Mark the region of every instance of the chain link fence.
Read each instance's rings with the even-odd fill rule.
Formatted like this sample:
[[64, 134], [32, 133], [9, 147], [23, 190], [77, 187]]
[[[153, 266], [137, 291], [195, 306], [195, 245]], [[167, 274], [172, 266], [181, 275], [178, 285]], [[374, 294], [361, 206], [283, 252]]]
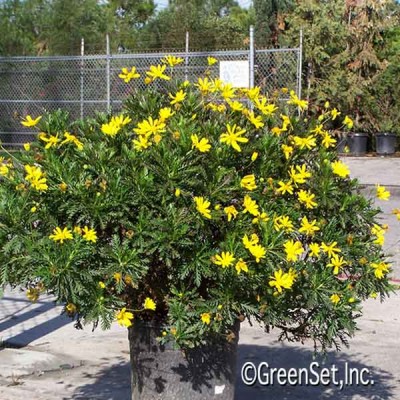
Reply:
[[[128, 85], [118, 77], [123, 67], [135, 66], [143, 77], [150, 66], [158, 64], [166, 53], [143, 53], [141, 54], [112, 54], [75, 57], [18, 57], [0, 58], [0, 139], [4, 146], [18, 146], [33, 139], [32, 129], [24, 128], [19, 121], [27, 115], [36, 116], [61, 108], [68, 111], [73, 119], [93, 116], [96, 111], [104, 112], [110, 110], [118, 112], [122, 107], [123, 101], [132, 90], [145, 87], [143, 79], [131, 81]], [[222, 77], [222, 66], [227, 73], [250, 75], [245, 77], [250, 86], [253, 84], [261, 87], [264, 93], [269, 94], [284, 87], [294, 91], [300, 96], [301, 48], [288, 49], [258, 50], [249, 50], [167, 53], [184, 58], [185, 62], [175, 67], [173, 73], [175, 78], [194, 82], [208, 70], [212, 78]], [[215, 57], [219, 62], [209, 68], [207, 61], [208, 56]], [[241, 69], [237, 68], [241, 61]]]

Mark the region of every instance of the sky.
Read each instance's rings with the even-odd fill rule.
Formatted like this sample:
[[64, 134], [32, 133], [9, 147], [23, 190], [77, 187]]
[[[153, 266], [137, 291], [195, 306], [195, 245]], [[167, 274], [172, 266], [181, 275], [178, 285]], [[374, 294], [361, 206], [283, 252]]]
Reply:
[[[155, 0], [155, 2], [157, 5], [159, 10], [166, 7], [168, 4], [168, 0]], [[252, 0], [237, 0], [240, 6], [241, 5], [243, 7], [248, 8], [252, 2]]]

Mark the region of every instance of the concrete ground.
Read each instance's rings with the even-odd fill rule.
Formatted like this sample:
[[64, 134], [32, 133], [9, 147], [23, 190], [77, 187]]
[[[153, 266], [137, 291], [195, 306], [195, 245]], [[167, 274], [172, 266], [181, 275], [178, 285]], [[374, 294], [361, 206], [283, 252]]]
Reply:
[[[103, 332], [99, 329], [92, 332], [90, 326], [80, 331], [75, 329], [69, 319], [60, 315], [61, 308], [53, 305], [51, 297], [44, 297], [32, 305], [21, 292], [15, 290], [6, 292], [0, 303], [0, 337], [8, 346], [0, 351], [0, 400], [18, 400], [26, 398], [34, 400], [130, 400], [127, 330], [115, 324], [110, 331]], [[311, 344], [281, 343], [277, 341], [277, 333], [265, 334], [261, 328], [243, 323], [240, 333], [238, 371], [235, 400], [280, 400], [331, 399], [366, 400], [391, 399], [400, 400], [400, 291], [382, 304], [377, 300], [369, 300], [364, 305], [364, 313], [359, 322], [359, 331], [350, 342], [350, 348], [337, 352], [330, 352], [325, 360], [313, 359], [313, 349]], [[364, 184], [366, 193], [374, 191], [374, 184], [379, 183], [388, 187], [392, 193], [391, 201], [378, 203], [384, 213], [381, 221], [390, 225], [386, 238], [386, 248], [392, 255], [394, 265], [392, 278], [400, 283], [400, 223], [391, 212], [395, 208], [400, 208], [400, 159], [378, 158], [354, 158], [346, 157], [344, 161], [349, 165], [353, 177], [357, 177]], [[339, 378], [344, 378], [344, 372], [351, 368], [366, 372], [370, 384], [366, 386], [354, 384], [346, 386], [341, 390], [336, 385], [294, 386], [275, 384], [246, 386], [240, 377], [242, 368], [249, 361], [257, 366], [266, 361], [270, 367], [290, 369], [308, 367], [312, 361], [318, 362], [321, 368], [331, 368], [333, 363], [339, 370]]]

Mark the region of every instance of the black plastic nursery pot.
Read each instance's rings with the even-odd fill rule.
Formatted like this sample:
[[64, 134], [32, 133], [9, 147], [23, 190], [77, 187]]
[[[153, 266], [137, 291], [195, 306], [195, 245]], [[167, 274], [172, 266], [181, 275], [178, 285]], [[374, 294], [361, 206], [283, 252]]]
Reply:
[[394, 154], [396, 150], [397, 140], [397, 135], [393, 133], [379, 133], [375, 135], [376, 141], [376, 153], [380, 155], [387, 155]]
[[357, 156], [366, 154], [367, 150], [368, 140], [368, 134], [364, 133], [354, 133], [348, 136], [348, 142], [350, 150], [350, 153]]
[[172, 344], [161, 345], [157, 339], [162, 336], [163, 326], [156, 324], [137, 321], [129, 328], [129, 340], [130, 348], [132, 400], [207, 400], [212, 399], [233, 400], [235, 391], [236, 365], [240, 323], [235, 324], [232, 330], [234, 337], [232, 341], [228, 342], [225, 337], [218, 338], [203, 346], [185, 351], [174, 348]]
[[347, 136], [345, 137], [339, 137], [335, 140], [337, 140], [336, 149], [339, 154], [343, 154], [346, 153], [346, 148], [348, 145], [348, 143]]

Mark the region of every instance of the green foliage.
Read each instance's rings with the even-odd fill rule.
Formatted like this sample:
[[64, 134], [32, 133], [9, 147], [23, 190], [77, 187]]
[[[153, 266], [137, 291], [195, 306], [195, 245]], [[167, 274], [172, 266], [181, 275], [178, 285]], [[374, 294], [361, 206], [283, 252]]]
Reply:
[[81, 51], [81, 38], [85, 38], [85, 53], [90, 54], [105, 53], [105, 34], [110, 33], [111, 52], [123, 51], [129, 52], [141, 49], [184, 48], [186, 31], [190, 33], [191, 49], [202, 49], [241, 48], [247, 44], [249, 28], [252, 18], [249, 11], [241, 8], [235, 0], [181, 1], [171, 2], [167, 8], [158, 11], [153, 0], [128, 1], [124, 0], [113, 0], [106, 2], [99, 2], [95, 0], [72, 0], [67, 2], [63, 0], [24, 0], [20, 1], [6, 0], [0, 4], [0, 55], [79, 55]]
[[0, 54], [4, 56], [9, 55], [28, 55], [36, 53], [36, 47], [39, 42], [38, 35], [38, 27], [42, 18], [40, 10], [45, 1], [41, 0], [30, 0], [25, 2], [9, 0], [0, 3]]
[[390, 114], [388, 110], [392, 105], [398, 103], [398, 95], [386, 96], [385, 91], [395, 91], [391, 81], [396, 79], [396, 68], [387, 69], [389, 54], [393, 54], [393, 50], [389, 51], [391, 40], [395, 43], [394, 27], [398, 24], [400, 6], [394, 1], [383, 2], [376, 0], [357, 2], [306, 0], [300, 2], [287, 17], [288, 28], [284, 34], [284, 42], [292, 46], [297, 44], [299, 31], [303, 28], [304, 38], [304, 62], [303, 67], [307, 97], [320, 105], [327, 97], [342, 110], [352, 116], [355, 121], [355, 129], [368, 132], [376, 131], [378, 125], [396, 125], [396, 112]]
[[249, 28], [252, 21], [248, 11], [240, 8], [235, 1], [229, 0], [220, 1], [210, 0], [206, 1], [175, 1], [166, 9], [161, 11], [144, 26], [137, 38], [137, 45], [143, 48], [184, 49], [186, 32], [189, 32], [190, 42], [190, 49], [203, 50], [234, 48], [243, 48], [248, 40]]
[[50, 6], [47, 10], [46, 24], [43, 28], [42, 39], [46, 46], [49, 53], [59, 55], [78, 55], [81, 51], [81, 39], [84, 38], [85, 42], [85, 50], [87, 54], [105, 53], [105, 35], [108, 30], [108, 20], [105, 6], [100, 4], [97, 0], [70, 0], [66, 2], [63, 0], [52, 0]]
[[134, 51], [138, 49], [141, 42], [140, 38], [144, 36], [143, 28], [145, 27], [147, 22], [155, 15], [155, 4], [153, 0], [128, 1], [129, 0], [111, 0], [108, 5], [109, 21], [110, 28], [109, 30], [111, 41], [111, 49], [115, 52], [119, 46], [126, 50], [124, 51]]
[[[345, 166], [338, 161], [327, 130], [334, 113], [329, 109], [306, 120], [301, 112], [307, 105], [292, 93], [290, 102], [279, 109], [257, 89], [239, 90], [218, 80], [201, 82], [203, 88], [172, 81], [158, 84], [159, 79], [144, 91], [134, 93], [126, 100], [124, 113], [118, 116], [100, 115], [94, 120], [71, 122], [62, 111], [44, 116], [38, 125], [40, 134], [27, 150], [2, 160], [0, 191], [0, 284], [25, 285], [30, 297], [44, 290], [53, 293], [72, 317], [108, 327], [118, 312], [119, 323], [129, 326], [131, 311], [139, 319], [160, 321], [166, 325], [164, 340], [174, 340], [180, 347], [193, 347], [216, 336], [232, 337], [231, 327], [238, 319], [251, 318], [269, 327], [279, 327], [289, 340], [312, 339], [323, 348], [343, 342], [354, 332], [361, 301], [375, 293], [385, 298], [390, 288], [387, 277], [389, 270], [380, 246], [384, 230], [377, 222], [378, 211], [360, 194], [358, 182], [350, 179]], [[304, 219], [319, 229], [311, 232]], [[155, 302], [155, 309], [147, 305], [150, 298]], [[281, 186], [286, 184], [292, 187], [285, 192]]]
[[255, 33], [256, 43], [258, 47], [278, 47], [280, 44], [280, 35], [285, 29], [284, 16], [289, 14], [289, 12], [294, 6], [293, 0], [254, 0], [253, 4], [255, 20]]
[[[321, 102], [328, 98], [341, 107], [343, 102], [337, 102], [346, 98], [348, 89], [345, 78], [345, 62], [340, 55], [346, 50], [346, 41], [349, 35], [346, 17], [346, 8], [343, 1], [337, 0], [327, 2], [316, 0], [299, 1], [299, 5], [287, 17], [288, 27], [284, 34], [286, 43], [292, 45], [298, 45], [300, 29], [303, 31], [304, 61], [304, 67], [305, 87], [309, 98]], [[329, 36], [329, 41], [325, 40]]]
[[35, 55], [39, 54], [74, 55], [80, 54], [81, 38], [85, 38], [86, 46], [86, 51], [91, 53], [104, 52], [105, 34], [108, 29], [108, 9], [94, 0], [72, 0], [68, 2], [57, 0], [52, 1], [46, 0], [29, 0], [19, 1], [7, 0], [0, 4], [0, 29], [1, 33], [0, 46], [0, 55]]
[[385, 68], [379, 75], [373, 85], [369, 86], [366, 97], [365, 113], [369, 122], [368, 127], [373, 133], [380, 132], [391, 132], [400, 134], [400, 89], [397, 81], [400, 71], [400, 58], [399, 47], [400, 31], [398, 27], [394, 27], [386, 32], [384, 39], [384, 45], [379, 52], [379, 56], [385, 60]]

